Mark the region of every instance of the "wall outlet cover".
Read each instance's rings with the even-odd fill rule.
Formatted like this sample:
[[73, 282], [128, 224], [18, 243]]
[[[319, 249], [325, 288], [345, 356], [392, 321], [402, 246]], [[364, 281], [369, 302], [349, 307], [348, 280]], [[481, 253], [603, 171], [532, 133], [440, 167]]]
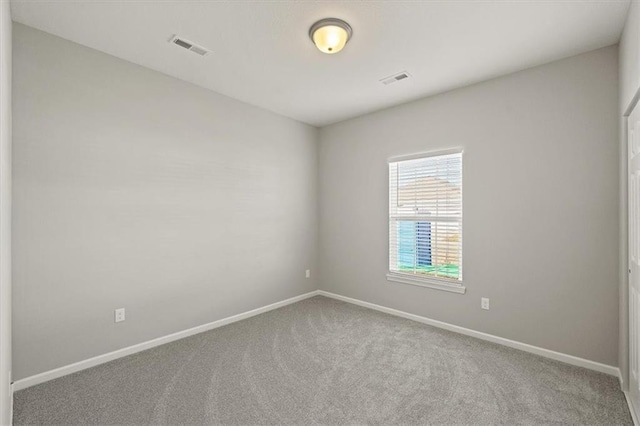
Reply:
[[481, 308], [485, 310], [489, 310], [490, 308], [490, 302], [489, 298], [481, 298]]
[[125, 321], [125, 308], [119, 308], [114, 311], [115, 321], [116, 323], [120, 322]]

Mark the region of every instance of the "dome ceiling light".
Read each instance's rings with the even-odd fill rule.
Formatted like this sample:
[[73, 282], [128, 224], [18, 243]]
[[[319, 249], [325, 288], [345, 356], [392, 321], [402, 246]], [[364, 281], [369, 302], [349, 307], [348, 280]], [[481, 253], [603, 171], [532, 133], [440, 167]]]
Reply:
[[351, 26], [345, 21], [335, 18], [326, 18], [316, 22], [310, 27], [309, 36], [319, 50], [324, 53], [329, 54], [335, 54], [342, 50], [351, 37], [353, 32]]

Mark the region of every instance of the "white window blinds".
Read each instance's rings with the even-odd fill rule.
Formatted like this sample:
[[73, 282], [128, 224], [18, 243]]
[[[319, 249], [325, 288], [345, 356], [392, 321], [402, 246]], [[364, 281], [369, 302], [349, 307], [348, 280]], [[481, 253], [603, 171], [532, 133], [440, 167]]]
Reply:
[[389, 275], [405, 276], [412, 279], [441, 280], [449, 284], [461, 284], [462, 278], [462, 152], [457, 152], [389, 162]]

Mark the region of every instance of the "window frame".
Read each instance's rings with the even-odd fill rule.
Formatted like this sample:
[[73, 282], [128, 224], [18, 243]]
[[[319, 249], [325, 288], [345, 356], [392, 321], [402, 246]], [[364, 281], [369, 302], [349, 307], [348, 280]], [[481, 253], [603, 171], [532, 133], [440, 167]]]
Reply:
[[[388, 263], [387, 280], [412, 285], [451, 292], [459, 294], [465, 294], [466, 290], [462, 279], [456, 280], [450, 280], [433, 276], [424, 275], [423, 276], [395, 271], [391, 271]], [[464, 158], [464, 150], [460, 148], [449, 149], [418, 153], [414, 154], [390, 157], [387, 161], [387, 181], [388, 185], [387, 198], [390, 203], [391, 193], [392, 189], [390, 185], [391, 181], [389, 174], [389, 164], [394, 163], [412, 160], [456, 154], [460, 154], [461, 158], [461, 178], [463, 178]], [[387, 218], [388, 224], [387, 235], [388, 241], [387, 254], [388, 260], [391, 255], [392, 247], [390, 239], [392, 218], [391, 215], [391, 206], [387, 205]], [[464, 238], [461, 238], [460, 252], [461, 252], [459, 269], [461, 278], [465, 276], [462, 272], [464, 259], [463, 250]], [[461, 185], [461, 196], [462, 210], [464, 207], [464, 184]], [[463, 212], [459, 221], [461, 235], [463, 232], [463, 222], [464, 214]]]

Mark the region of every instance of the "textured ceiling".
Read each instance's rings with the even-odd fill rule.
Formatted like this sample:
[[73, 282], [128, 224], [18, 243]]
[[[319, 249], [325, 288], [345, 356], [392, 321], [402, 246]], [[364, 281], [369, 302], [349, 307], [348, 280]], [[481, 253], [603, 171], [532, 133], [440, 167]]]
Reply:
[[[12, 15], [14, 20], [263, 108], [318, 126], [325, 125], [393, 105], [616, 43], [623, 27], [629, 1], [566, 1], [265, 1], [123, 1], [119, 0], [47, 1], [12, 0]], [[326, 17], [338, 17], [350, 23], [355, 34], [341, 54], [325, 55], [317, 51], [307, 36], [308, 28], [314, 21]], [[212, 50], [203, 58], [167, 42], [174, 33]], [[412, 75], [410, 79], [385, 86], [378, 80], [406, 69]]]

